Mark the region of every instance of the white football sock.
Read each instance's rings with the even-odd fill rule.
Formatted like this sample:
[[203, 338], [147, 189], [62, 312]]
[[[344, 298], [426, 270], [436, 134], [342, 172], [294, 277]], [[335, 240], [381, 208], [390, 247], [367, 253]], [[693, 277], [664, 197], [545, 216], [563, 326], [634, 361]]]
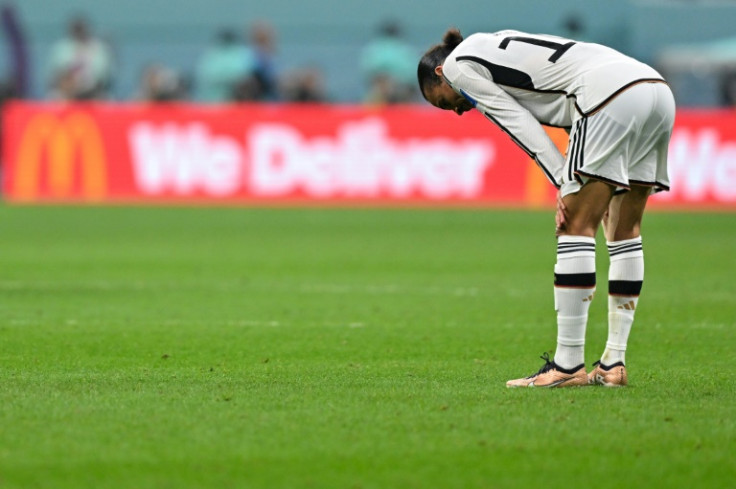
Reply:
[[584, 354], [585, 334], [589, 307], [595, 292], [595, 238], [579, 236], [560, 236], [558, 239], [557, 262], [555, 266], [555, 308], [557, 312], [557, 323], [558, 327], [557, 346], [554, 359], [555, 364], [565, 369], [572, 369], [584, 364]]
[[614, 242], [607, 242], [610, 257], [608, 309], [609, 327], [608, 338], [605, 350], [600, 361], [605, 366], [610, 366], [620, 362], [625, 364], [625, 355], [628, 339], [634, 319], [636, 309], [644, 277], [644, 263], [642, 243], [641, 237]]

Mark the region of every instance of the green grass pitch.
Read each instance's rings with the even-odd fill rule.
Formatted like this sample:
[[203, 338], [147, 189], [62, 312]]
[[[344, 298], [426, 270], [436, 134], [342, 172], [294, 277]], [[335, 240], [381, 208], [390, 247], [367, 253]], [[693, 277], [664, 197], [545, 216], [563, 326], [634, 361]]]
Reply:
[[[0, 488], [287, 488], [628, 488], [728, 488], [736, 482], [736, 385], [733, 366], [736, 334], [736, 214], [649, 213], [643, 227], [647, 274], [627, 357], [631, 386], [625, 389], [508, 390], [506, 379], [532, 373], [542, 365], [539, 355], [556, 345], [551, 277], [555, 256], [554, 221], [551, 212], [414, 209], [310, 209], [31, 207], [0, 206]], [[589, 366], [602, 351], [606, 335], [606, 255], [598, 251], [598, 296], [591, 308], [586, 359]]]

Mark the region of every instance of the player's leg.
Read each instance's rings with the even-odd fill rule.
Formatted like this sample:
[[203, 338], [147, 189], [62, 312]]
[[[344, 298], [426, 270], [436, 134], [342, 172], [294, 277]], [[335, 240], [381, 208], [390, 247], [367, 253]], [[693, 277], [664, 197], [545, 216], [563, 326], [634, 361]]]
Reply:
[[605, 232], [610, 259], [608, 293], [608, 337], [605, 350], [600, 360], [589, 375], [590, 383], [612, 386], [627, 385], [627, 375], [625, 367], [625, 354], [629, 335], [632, 327], [644, 276], [644, 260], [640, 228], [647, 200], [651, 190], [649, 187], [632, 186], [630, 191], [613, 197], [610, 204], [605, 226]]
[[565, 369], [576, 369], [584, 363], [584, 353], [585, 335], [589, 308], [596, 290], [595, 245], [595, 235], [614, 191], [614, 187], [601, 181], [590, 180], [576, 193], [563, 197], [567, 211], [567, 224], [558, 237], [554, 286], [555, 308], [557, 315], [557, 345], [554, 358], [556, 364]]
[[640, 237], [641, 231], [641, 224], [648, 198], [652, 191], [651, 187], [647, 186], [632, 185], [630, 191], [621, 193], [614, 196], [611, 200], [607, 214], [605, 230], [605, 237], [608, 242], [613, 242]]
[[[667, 86], [661, 83], [643, 83], [631, 87], [618, 95], [599, 111], [575, 120], [572, 128], [566, 164], [562, 177], [564, 220], [558, 214], [558, 257], [555, 269], [555, 302], [558, 320], [558, 342], [554, 360], [550, 361], [535, 376], [508, 382], [509, 386], [539, 385], [543, 379], [552, 378], [551, 374], [576, 376], [578, 361], [582, 366], [588, 306], [595, 290], [595, 233], [604, 215], [611, 230], [607, 236], [612, 244], [612, 255], [641, 252], [639, 230], [650, 186], [663, 190], [668, 189], [667, 166], [667, 148], [674, 120], [674, 100]], [[639, 294], [634, 285], [624, 282], [640, 282], [639, 275], [643, 278], [643, 260], [639, 272], [629, 270], [623, 263], [613, 265], [614, 292], [632, 297]], [[612, 201], [613, 205], [608, 207], [615, 188], [634, 189]], [[621, 333], [609, 342], [621, 348]], [[560, 385], [575, 385], [571, 379]], [[613, 352], [612, 361], [618, 353]]]
[[606, 236], [610, 258], [609, 279], [609, 330], [605, 351], [589, 377], [590, 382], [610, 386], [626, 385], [628, 381], [625, 355], [644, 277], [644, 260], [641, 236], [641, 221], [651, 189], [667, 190], [669, 185], [667, 170], [668, 146], [674, 122], [675, 110], [674, 100], [668, 86], [657, 83], [637, 87], [635, 96], [639, 97], [639, 102], [630, 104], [630, 112], [646, 109], [639, 117], [641, 124], [631, 140], [626, 158], [631, 191], [613, 198], [609, 209]]
[[589, 180], [579, 191], [563, 196], [566, 221], [564, 227], [558, 229], [557, 262], [555, 266], [555, 285], [554, 290], [558, 335], [554, 359], [545, 358], [546, 362], [540, 371], [529, 377], [509, 381], [506, 386], [513, 387], [537, 386], [542, 387], [558, 387], [588, 385], [588, 380], [584, 365], [584, 354], [585, 334], [589, 307], [594, 295], [596, 286], [595, 265], [595, 235], [612, 196], [615, 187], [601, 181]]

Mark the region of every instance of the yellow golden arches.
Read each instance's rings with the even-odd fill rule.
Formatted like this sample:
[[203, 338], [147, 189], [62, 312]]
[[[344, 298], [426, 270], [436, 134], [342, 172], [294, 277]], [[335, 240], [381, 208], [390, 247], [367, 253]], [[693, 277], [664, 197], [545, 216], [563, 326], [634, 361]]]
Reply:
[[38, 199], [42, 176], [41, 167], [45, 160], [48, 169], [47, 178], [50, 197], [60, 199], [69, 197], [73, 190], [75, 170], [75, 163], [78, 162], [80, 176], [81, 194], [85, 200], [102, 200], [107, 194], [107, 172], [104, 147], [99, 127], [91, 116], [82, 112], [73, 112], [65, 116], [48, 113], [41, 113], [35, 116], [26, 127], [21, 138], [16, 159], [13, 192], [17, 200], [30, 201]]

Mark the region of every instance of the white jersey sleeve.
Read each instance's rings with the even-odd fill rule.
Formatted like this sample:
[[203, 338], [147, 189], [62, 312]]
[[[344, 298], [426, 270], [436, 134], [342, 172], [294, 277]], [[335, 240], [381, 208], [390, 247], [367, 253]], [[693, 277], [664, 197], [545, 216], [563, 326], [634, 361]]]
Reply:
[[534, 160], [552, 184], [560, 188], [562, 173], [565, 163], [565, 159], [533, 114], [499, 86], [489, 81], [476, 63], [446, 63], [443, 70], [445, 78], [452, 87], [472, 103], [476, 109], [508, 135], [522, 149]]

